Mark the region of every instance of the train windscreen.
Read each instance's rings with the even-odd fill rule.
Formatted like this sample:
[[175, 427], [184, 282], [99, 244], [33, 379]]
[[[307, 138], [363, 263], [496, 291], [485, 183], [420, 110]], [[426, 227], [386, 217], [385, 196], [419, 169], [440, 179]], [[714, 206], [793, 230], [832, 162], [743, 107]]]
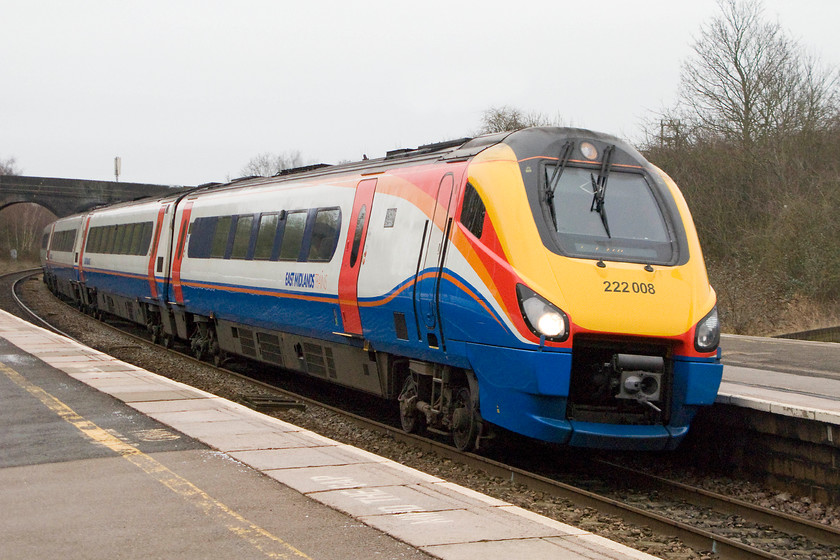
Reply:
[[674, 250], [670, 232], [659, 204], [643, 174], [614, 171], [609, 174], [608, 182], [601, 183], [597, 170], [567, 167], [555, 175], [556, 165], [545, 165], [544, 187], [554, 194], [549, 197], [550, 211], [555, 238], [564, 254], [577, 257], [624, 261], [668, 264], [672, 259]]

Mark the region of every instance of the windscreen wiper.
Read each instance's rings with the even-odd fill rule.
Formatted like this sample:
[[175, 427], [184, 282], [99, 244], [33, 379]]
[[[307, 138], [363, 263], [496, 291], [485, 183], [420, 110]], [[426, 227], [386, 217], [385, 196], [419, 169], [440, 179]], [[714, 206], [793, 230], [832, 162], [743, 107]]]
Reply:
[[553, 205], [553, 201], [556, 189], [559, 183], [559, 180], [568, 162], [574, 146], [574, 142], [568, 141], [563, 145], [561, 153], [558, 158], [558, 163], [550, 179], [546, 184], [545, 191], [545, 197], [555, 230], [557, 229], [556, 213]]
[[593, 192], [593, 198], [590, 211], [597, 211], [599, 214], [608, 238], [611, 238], [605, 207], [605, 195], [608, 177], [610, 170], [610, 163], [614, 147], [612, 144], [604, 150], [601, 169], [597, 180], [590, 172]]

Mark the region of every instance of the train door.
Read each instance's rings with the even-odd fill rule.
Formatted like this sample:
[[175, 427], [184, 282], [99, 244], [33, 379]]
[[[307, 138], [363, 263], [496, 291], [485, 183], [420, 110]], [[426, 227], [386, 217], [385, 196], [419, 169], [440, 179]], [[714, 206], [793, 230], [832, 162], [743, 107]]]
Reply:
[[192, 210], [193, 200], [187, 200], [183, 206], [180, 224], [177, 230], [177, 237], [172, 236], [176, 241], [173, 249], [171, 279], [172, 291], [175, 303], [179, 305], [184, 305], [185, 303], [181, 278], [181, 271], [187, 237], [189, 230], [190, 219]]
[[79, 275], [79, 282], [84, 285], [85, 281], [85, 269], [84, 254], [86, 246], [87, 236], [91, 219], [91, 215], [89, 213], [84, 219], [79, 233], [81, 238], [81, 242], [75, 254], [75, 259], [78, 265]]
[[151, 298], [154, 299], [160, 299], [162, 303], [166, 304], [166, 297], [165, 290], [159, 292], [158, 285], [158, 280], [165, 284], [167, 280], [168, 263], [165, 262], [165, 257], [166, 251], [161, 249], [161, 238], [168, 239], [167, 227], [166, 216], [170, 209], [170, 204], [164, 203], [159, 208], [154, 230], [149, 259], [147, 273]]
[[349, 224], [346, 244], [339, 278], [338, 295], [344, 330], [345, 334], [362, 335], [362, 327], [358, 304], [358, 279], [361, 266], [364, 259], [364, 248], [372, 205], [377, 179], [366, 179], [359, 182], [357, 187]]
[[421, 249], [420, 262], [415, 280], [417, 287], [415, 291], [415, 312], [421, 319], [421, 328], [425, 326], [427, 344], [433, 348], [444, 348], [439, 306], [439, 296], [450, 223], [449, 216], [449, 207], [454, 188], [454, 177], [452, 173], [447, 173], [440, 182], [436, 194], [436, 201], [431, 222], [426, 229], [426, 240]]

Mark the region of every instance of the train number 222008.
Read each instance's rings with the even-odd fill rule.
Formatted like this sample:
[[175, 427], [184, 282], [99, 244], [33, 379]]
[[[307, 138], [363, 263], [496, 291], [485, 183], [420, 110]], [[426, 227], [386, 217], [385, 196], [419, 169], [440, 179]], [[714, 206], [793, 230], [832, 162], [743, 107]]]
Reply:
[[634, 282], [630, 283], [626, 282], [610, 281], [603, 281], [605, 292], [622, 293], [651, 294], [651, 295], [655, 294], [655, 287], [653, 283], [642, 283]]

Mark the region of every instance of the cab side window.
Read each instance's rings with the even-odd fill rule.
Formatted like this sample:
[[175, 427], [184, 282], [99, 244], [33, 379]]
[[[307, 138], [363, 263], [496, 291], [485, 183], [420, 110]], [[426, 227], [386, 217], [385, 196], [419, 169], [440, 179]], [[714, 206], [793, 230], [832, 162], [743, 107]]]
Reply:
[[466, 187], [461, 215], [460, 222], [476, 237], [481, 239], [486, 213], [486, 208], [480, 196], [472, 185], [469, 182]]

